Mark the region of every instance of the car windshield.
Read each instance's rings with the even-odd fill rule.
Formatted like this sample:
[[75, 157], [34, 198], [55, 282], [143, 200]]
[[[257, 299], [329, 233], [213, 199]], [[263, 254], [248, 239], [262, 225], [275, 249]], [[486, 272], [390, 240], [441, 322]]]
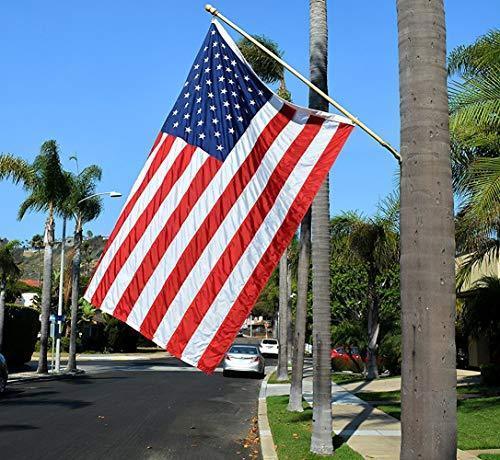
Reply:
[[276, 345], [278, 341], [269, 339], [265, 339], [261, 342], [264, 344], [267, 344]]
[[251, 347], [247, 346], [248, 347], [242, 346], [233, 346], [229, 351], [229, 353], [234, 354], [242, 354], [257, 355], [258, 353], [257, 349], [255, 347]]

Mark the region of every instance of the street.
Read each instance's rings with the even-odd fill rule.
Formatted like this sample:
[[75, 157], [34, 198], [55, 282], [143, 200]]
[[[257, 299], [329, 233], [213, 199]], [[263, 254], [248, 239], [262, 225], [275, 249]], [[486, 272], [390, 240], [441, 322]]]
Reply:
[[[251, 420], [256, 414], [258, 393], [261, 380], [247, 376], [226, 378], [219, 371], [210, 377], [196, 371], [174, 358], [166, 358], [160, 360], [80, 363], [88, 374], [79, 377], [45, 381], [31, 381], [12, 383], [0, 402], [0, 457], [11, 460], [64, 458], [81, 459], [234, 459], [249, 458], [242, 442], [251, 427]], [[266, 365], [274, 364], [268, 358]]]

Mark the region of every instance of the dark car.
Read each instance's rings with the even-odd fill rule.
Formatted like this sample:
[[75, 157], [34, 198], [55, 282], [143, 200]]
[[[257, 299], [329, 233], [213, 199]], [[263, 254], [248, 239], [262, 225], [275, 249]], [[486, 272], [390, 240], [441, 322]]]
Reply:
[[7, 365], [5, 357], [1, 354], [0, 355], [0, 393], [4, 393], [7, 383], [8, 376], [8, 372]]

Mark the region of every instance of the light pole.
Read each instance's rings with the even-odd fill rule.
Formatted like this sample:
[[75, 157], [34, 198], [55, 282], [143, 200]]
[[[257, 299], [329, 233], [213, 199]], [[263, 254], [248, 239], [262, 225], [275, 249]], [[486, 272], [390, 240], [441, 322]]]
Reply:
[[[60, 255], [61, 259], [60, 266], [60, 272], [58, 300], [57, 323], [57, 327], [55, 335], [56, 336], [55, 367], [55, 372], [60, 373], [60, 363], [61, 341], [62, 318], [63, 312], [63, 298], [64, 278], [65, 250], [66, 228], [66, 218], [64, 215], [63, 219], [61, 248]], [[113, 191], [101, 192], [90, 195], [78, 201], [78, 205], [87, 200], [99, 196], [107, 195], [113, 198], [120, 197], [123, 195], [119, 192]]]

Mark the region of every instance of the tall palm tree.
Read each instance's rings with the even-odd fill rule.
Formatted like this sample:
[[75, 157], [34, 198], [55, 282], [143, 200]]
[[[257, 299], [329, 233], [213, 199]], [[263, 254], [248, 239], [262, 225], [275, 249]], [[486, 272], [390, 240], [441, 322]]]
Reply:
[[10, 241], [0, 246], [0, 351], [2, 350], [5, 315], [5, 307], [6, 287], [9, 279], [17, 279], [21, 272], [15, 260], [14, 251], [19, 245], [19, 241]]
[[450, 84], [450, 127], [452, 143], [452, 167], [455, 190], [461, 197], [461, 205], [457, 214], [456, 225], [457, 252], [466, 256], [460, 267], [457, 278], [459, 289], [468, 278], [473, 268], [485, 258], [499, 258], [500, 254], [500, 121], [498, 116], [500, 109], [500, 30], [494, 30], [479, 38], [473, 45], [456, 47], [450, 54], [448, 60], [448, 73], [453, 79]]
[[[279, 329], [278, 333], [279, 339], [279, 351], [277, 371], [277, 380], [288, 380], [288, 357], [290, 353], [289, 347], [291, 326], [291, 315], [289, 309], [289, 282], [287, 250], [285, 252], [279, 262]], [[284, 71], [283, 66], [263, 52], [249, 40], [245, 38], [238, 42], [238, 46], [245, 58], [263, 81], [267, 83], [279, 83], [278, 95], [287, 101], [291, 101], [291, 96], [286, 87]], [[253, 35], [254, 38], [281, 58], [283, 54], [276, 42], [264, 36]]]
[[29, 196], [21, 203], [17, 217], [21, 220], [28, 211], [43, 211], [47, 213], [45, 225], [44, 239], [43, 284], [42, 288], [41, 311], [40, 350], [37, 373], [48, 373], [47, 359], [50, 307], [52, 280], [52, 258], [55, 227], [54, 216], [60, 211], [62, 202], [69, 192], [66, 177], [62, 171], [57, 143], [53, 139], [43, 143], [39, 153], [31, 164], [20, 158], [8, 154], [0, 155], [0, 179], [10, 178], [14, 183], [21, 183]]
[[70, 338], [69, 354], [67, 370], [73, 372], [77, 371], [76, 354], [76, 346], [78, 315], [78, 306], [80, 294], [81, 248], [82, 242], [83, 224], [92, 220], [98, 217], [102, 209], [100, 197], [90, 197], [95, 193], [96, 185], [96, 181], [100, 181], [102, 174], [102, 169], [96, 165], [92, 165], [87, 167], [76, 175], [72, 174], [69, 175], [70, 179], [71, 191], [65, 205], [67, 214], [71, 215], [75, 219], [73, 255], [71, 270], [71, 315]]
[[[312, 209], [313, 311], [313, 418], [311, 444], [311, 452], [324, 455], [333, 453], [332, 434], [331, 381], [331, 368], [330, 359], [331, 337], [330, 326], [331, 322], [330, 303], [330, 277], [329, 194], [329, 183], [328, 176], [313, 202]], [[328, 36], [326, 0], [310, 0], [310, 80], [327, 94], [327, 54]], [[321, 96], [310, 90], [309, 95], [309, 107], [321, 110], [328, 111], [328, 104]]]
[[401, 132], [401, 153], [402, 157], [400, 191], [402, 345], [402, 430], [401, 459], [456, 459], [456, 377], [455, 334], [455, 254], [452, 183], [451, 177], [446, 60], [446, 32], [443, 0], [397, 0], [400, 90]]
[[332, 239], [340, 244], [335, 252], [341, 257], [345, 257], [346, 260], [355, 260], [359, 262], [366, 268], [367, 278], [368, 313], [367, 318], [367, 356], [366, 377], [368, 381], [378, 378], [377, 354], [379, 333], [380, 329], [379, 316], [380, 299], [377, 288], [377, 280], [383, 271], [397, 263], [399, 252], [399, 238], [393, 220], [382, 215], [378, 215], [373, 218], [366, 218], [354, 212], [349, 212], [332, 219], [331, 228]]
[[303, 385], [302, 387], [304, 361], [305, 341], [307, 310], [307, 298], [309, 282], [310, 259], [311, 249], [311, 209], [309, 209], [303, 219], [300, 228], [300, 239], [298, 263], [297, 274], [297, 297], [295, 327], [292, 362], [292, 373], [290, 393], [288, 411], [303, 412]]

